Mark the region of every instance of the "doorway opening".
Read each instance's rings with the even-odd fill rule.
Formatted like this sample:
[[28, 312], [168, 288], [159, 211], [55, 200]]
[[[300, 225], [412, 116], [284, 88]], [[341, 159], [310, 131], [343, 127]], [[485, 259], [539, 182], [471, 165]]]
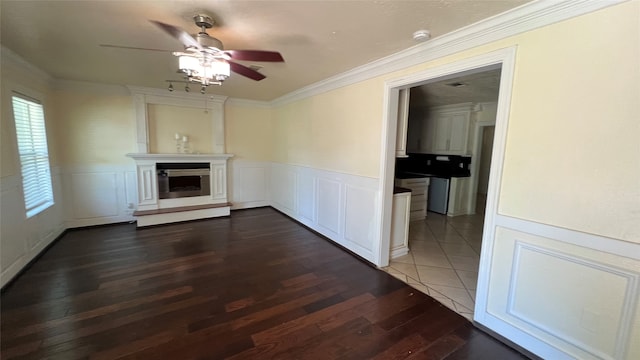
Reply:
[[[392, 214], [390, 207], [393, 201], [392, 194], [388, 187], [396, 184], [396, 157], [398, 148], [404, 148], [409, 159], [417, 153], [423, 159], [462, 158], [461, 165], [470, 164], [468, 175], [449, 176], [451, 183], [450, 188], [457, 185], [459, 193], [448, 200], [449, 208], [442, 213], [427, 212], [425, 218], [409, 222], [408, 241], [409, 253], [389, 260], [389, 251], [381, 248], [381, 267], [399, 279], [428, 294], [472, 321], [478, 305], [487, 294], [486, 276], [487, 262], [482, 260], [493, 246], [494, 220], [497, 210], [498, 186], [501, 176], [513, 65], [513, 48], [504, 50], [419, 73], [412, 76], [387, 83], [388, 104], [386, 122], [387, 127], [385, 156], [381, 170], [383, 185], [383, 237], [386, 232], [387, 220]], [[407, 127], [404, 132], [406, 143], [398, 145], [396, 141], [398, 120], [400, 91], [411, 91], [410, 98], [414, 89], [422, 89], [445, 84], [465, 84], [461, 87], [472, 87], [465, 79], [480, 78], [485, 74], [497, 74], [496, 84], [498, 90], [493, 101], [456, 98], [470, 108], [470, 119], [467, 124], [463, 147], [446, 149], [431, 147], [427, 144], [452, 144], [451, 139], [430, 139], [416, 135], [411, 125], [417, 121], [411, 117], [412, 109], [408, 110]], [[420, 130], [426, 137], [438, 126], [423, 122]], [[415, 111], [420, 117], [429, 118], [424, 111]], [[455, 103], [444, 104], [440, 103], [433, 106], [455, 106]], [[450, 135], [453, 127], [442, 126]], [[455, 200], [455, 212], [450, 208]], [[400, 134], [398, 142], [403, 141]]]
[[485, 211], [490, 171], [491, 158], [491, 154], [493, 147], [493, 140], [495, 132], [495, 125], [481, 126], [480, 149], [478, 163], [478, 181], [476, 195], [475, 213], [484, 215]]
[[[406, 157], [396, 159], [395, 186], [412, 186], [408, 244], [409, 252], [405, 255], [391, 257], [389, 267], [383, 268], [392, 275], [436, 299], [448, 307], [471, 320], [475, 301], [489, 175], [501, 69], [499, 68], [412, 87], [408, 90], [409, 104], [407, 111], [407, 134]], [[424, 195], [416, 196], [414, 183], [424, 183]], [[419, 214], [416, 209], [427, 209]]]

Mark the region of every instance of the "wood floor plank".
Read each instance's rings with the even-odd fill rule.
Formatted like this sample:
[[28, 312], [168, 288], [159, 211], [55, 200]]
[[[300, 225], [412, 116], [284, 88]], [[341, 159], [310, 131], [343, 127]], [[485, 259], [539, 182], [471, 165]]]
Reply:
[[70, 230], [2, 293], [0, 313], [0, 351], [2, 359], [320, 359], [520, 359], [524, 356], [474, 327], [465, 319], [429, 297], [370, 265], [271, 208], [234, 211], [230, 217], [196, 221], [139, 229], [133, 223]]

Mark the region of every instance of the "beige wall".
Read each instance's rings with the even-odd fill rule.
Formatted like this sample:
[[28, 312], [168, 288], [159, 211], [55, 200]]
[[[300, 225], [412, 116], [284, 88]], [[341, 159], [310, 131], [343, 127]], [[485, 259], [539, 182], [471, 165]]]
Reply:
[[257, 161], [271, 161], [273, 144], [272, 133], [272, 109], [265, 107], [247, 106], [239, 105], [232, 103], [225, 104], [225, 140], [226, 152], [234, 155], [234, 159], [239, 159]]
[[55, 102], [54, 110], [57, 127], [50, 129], [59, 143], [60, 163], [66, 165], [130, 164], [131, 160], [124, 155], [135, 151], [135, 125], [132, 101], [130, 96], [125, 93], [113, 93], [102, 91], [93, 91], [80, 85], [72, 89], [57, 90], [53, 95]]
[[373, 177], [379, 176], [383, 81], [509, 46], [518, 46], [499, 210], [502, 214], [600, 235], [640, 242], [640, 144], [637, 140], [640, 129], [638, 70], [640, 36], [638, 30], [640, 2], [629, 2], [434, 61], [282, 106], [275, 110], [274, 129], [274, 161], [302, 165]]
[[279, 107], [275, 111], [273, 133], [274, 161], [300, 165], [371, 177], [378, 177], [379, 157], [381, 146], [381, 131], [383, 99], [382, 87], [384, 83], [379, 79], [374, 79]]
[[174, 153], [177, 151], [175, 139], [175, 134], [177, 133], [182, 136], [187, 136], [189, 151], [195, 153], [211, 153], [213, 150], [212, 141], [213, 137], [211, 115], [203, 109], [199, 109], [179, 106], [164, 105], [156, 104], [149, 104], [147, 107], [149, 142], [149, 153]]
[[640, 133], [640, 107], [639, 63], [640, 59], [639, 2], [630, 2], [520, 36], [503, 184], [500, 213], [600, 235], [640, 242], [640, 143], [637, 138]]

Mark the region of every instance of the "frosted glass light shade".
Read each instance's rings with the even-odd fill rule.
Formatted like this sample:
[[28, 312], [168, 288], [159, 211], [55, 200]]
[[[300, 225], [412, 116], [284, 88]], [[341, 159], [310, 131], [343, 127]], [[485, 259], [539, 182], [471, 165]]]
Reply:
[[201, 67], [198, 59], [190, 56], [180, 56], [179, 59], [179, 69], [183, 71], [185, 70], [198, 72], [201, 71]]
[[193, 56], [184, 55], [179, 57], [179, 69], [186, 74], [191, 81], [203, 82], [201, 83], [206, 86], [211, 82], [216, 82], [220, 83], [228, 78], [230, 74], [230, 67], [229, 63], [223, 60], [214, 59], [212, 60], [201, 58], [203, 59]]
[[223, 75], [227, 77], [230, 75], [230, 64], [225, 61], [215, 61], [211, 63], [211, 70], [213, 75]]

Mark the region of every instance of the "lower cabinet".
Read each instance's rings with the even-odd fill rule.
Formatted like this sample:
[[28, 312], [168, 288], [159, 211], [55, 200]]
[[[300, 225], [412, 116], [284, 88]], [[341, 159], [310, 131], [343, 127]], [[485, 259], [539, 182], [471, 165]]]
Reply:
[[394, 185], [401, 187], [411, 189], [411, 195], [410, 218], [411, 221], [424, 219], [427, 215], [427, 210], [428, 190], [430, 179], [426, 177], [424, 178], [397, 179]]
[[409, 252], [408, 243], [409, 221], [410, 212], [411, 198], [412, 197], [410, 192], [405, 192], [403, 193], [398, 193], [393, 195], [392, 214], [390, 252], [390, 258], [394, 258], [405, 255]]
[[447, 215], [450, 216], [465, 215], [473, 213], [469, 207], [470, 201], [470, 194], [469, 187], [470, 177], [464, 178], [451, 178], [448, 207]]

